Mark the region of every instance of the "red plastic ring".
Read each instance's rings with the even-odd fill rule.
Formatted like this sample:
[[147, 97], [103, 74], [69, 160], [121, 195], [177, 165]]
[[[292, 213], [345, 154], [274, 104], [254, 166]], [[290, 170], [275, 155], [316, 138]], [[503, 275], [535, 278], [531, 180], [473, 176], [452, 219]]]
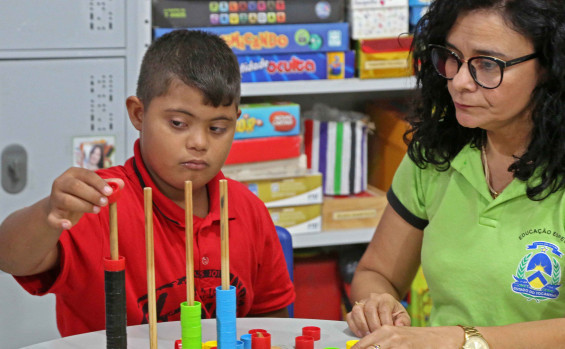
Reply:
[[320, 340], [320, 328], [315, 326], [307, 326], [302, 328], [302, 335], [305, 336], [311, 336], [315, 341]]
[[251, 329], [247, 332], [250, 334], [254, 335], [255, 333], [260, 332], [264, 334], [264, 333], [268, 333], [268, 331], [264, 329]]
[[310, 336], [297, 336], [295, 339], [295, 348], [298, 349], [313, 349], [314, 347], [314, 338]]
[[[271, 334], [270, 334], [266, 332], [255, 332], [252, 336], [252, 348], [255, 349], [271, 349]], [[261, 336], [258, 335], [261, 334]]]
[[108, 201], [111, 205], [111, 203], [115, 203], [119, 198], [121, 195], [121, 191], [119, 186], [118, 183], [110, 181], [106, 183], [112, 188], [112, 195], [111, 193], [108, 197]]
[[120, 255], [118, 260], [113, 260], [108, 257], [104, 258], [104, 269], [105, 271], [116, 272], [125, 270], [125, 257], [121, 256]]

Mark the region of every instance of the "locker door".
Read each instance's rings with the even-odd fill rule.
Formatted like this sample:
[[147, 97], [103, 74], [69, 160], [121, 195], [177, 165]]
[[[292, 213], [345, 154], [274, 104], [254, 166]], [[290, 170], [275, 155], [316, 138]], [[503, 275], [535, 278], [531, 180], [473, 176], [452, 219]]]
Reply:
[[120, 48], [126, 46], [126, 18], [125, 0], [48, 0], [1, 0], [0, 5], [0, 51], [55, 49], [102, 48]]
[[27, 158], [23, 164], [14, 160], [21, 170], [20, 174], [25, 172], [25, 186], [19, 191], [14, 193], [4, 187], [13, 172], [5, 171], [6, 167], [15, 165], [2, 163], [2, 186], [0, 186], [0, 221], [16, 209], [32, 203], [49, 194], [53, 180], [68, 168], [75, 165], [73, 143], [76, 137], [115, 137], [115, 160], [117, 164], [123, 164], [125, 151], [124, 147], [126, 130], [125, 87], [125, 58], [78, 59], [12, 60], [0, 60], [0, 156], [7, 153], [15, 147], [24, 148]]

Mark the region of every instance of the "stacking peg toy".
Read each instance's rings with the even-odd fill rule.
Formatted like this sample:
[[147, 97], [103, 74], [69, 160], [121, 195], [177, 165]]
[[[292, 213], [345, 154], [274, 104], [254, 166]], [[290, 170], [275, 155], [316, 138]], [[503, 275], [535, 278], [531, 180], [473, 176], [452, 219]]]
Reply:
[[114, 192], [108, 197], [109, 207], [109, 222], [110, 230], [109, 234], [110, 246], [110, 258], [104, 258], [105, 296], [106, 336], [106, 341], [107, 349], [127, 349], [127, 330], [125, 280], [125, 258], [119, 256], [118, 239], [117, 204], [121, 192], [118, 184], [114, 182], [107, 182]]

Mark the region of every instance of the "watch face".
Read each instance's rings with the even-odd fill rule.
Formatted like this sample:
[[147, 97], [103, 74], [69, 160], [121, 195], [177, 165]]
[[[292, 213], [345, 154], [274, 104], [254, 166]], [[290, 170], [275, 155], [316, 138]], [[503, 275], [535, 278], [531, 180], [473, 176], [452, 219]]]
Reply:
[[466, 342], [464, 346], [463, 345], [463, 349], [489, 349], [488, 343], [482, 338], [478, 336], [471, 336]]

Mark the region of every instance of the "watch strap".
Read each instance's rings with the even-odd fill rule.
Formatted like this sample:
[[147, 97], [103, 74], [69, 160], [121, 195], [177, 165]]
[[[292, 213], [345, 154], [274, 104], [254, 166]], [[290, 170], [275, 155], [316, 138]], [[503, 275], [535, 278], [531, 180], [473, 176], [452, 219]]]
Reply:
[[482, 338], [483, 340], [484, 338], [480, 332], [474, 327], [473, 326], [469, 326], [457, 325], [460, 327], [464, 330], [465, 339], [465, 343], [464, 343], [462, 348], [460, 349], [464, 349], [464, 347], [469, 338], [475, 336]]

